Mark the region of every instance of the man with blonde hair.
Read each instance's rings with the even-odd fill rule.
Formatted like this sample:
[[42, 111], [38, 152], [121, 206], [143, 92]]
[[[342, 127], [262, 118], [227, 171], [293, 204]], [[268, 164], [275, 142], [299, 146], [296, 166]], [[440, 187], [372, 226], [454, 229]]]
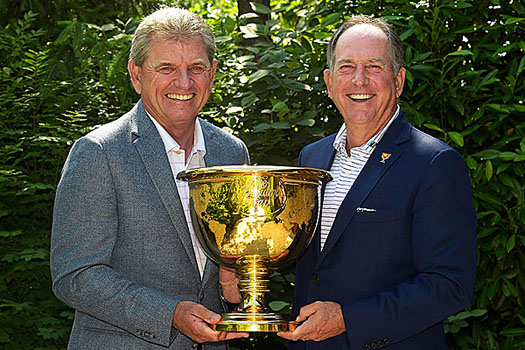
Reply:
[[182, 9], [166, 8], [149, 15], [139, 25], [133, 38], [128, 68], [134, 88], [142, 97], [130, 112], [84, 136], [75, 143], [64, 166], [55, 201], [51, 247], [51, 270], [55, 295], [76, 310], [68, 349], [226, 349], [225, 340], [247, 336], [246, 333], [216, 332], [209, 326], [220, 321], [219, 312], [223, 311], [221, 296], [232, 302], [240, 301], [233, 272], [221, 269], [205, 256], [193, 232], [188, 208], [189, 200], [187, 184], [176, 180], [176, 174], [183, 170], [206, 166], [250, 163], [246, 146], [237, 138], [197, 117], [209, 98], [217, 65], [213, 32], [201, 17]]

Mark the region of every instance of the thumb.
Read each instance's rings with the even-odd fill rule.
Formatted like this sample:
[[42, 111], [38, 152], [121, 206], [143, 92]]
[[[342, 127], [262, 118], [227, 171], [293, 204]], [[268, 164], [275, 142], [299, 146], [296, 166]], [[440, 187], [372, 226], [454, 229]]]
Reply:
[[316, 312], [316, 308], [312, 307], [312, 304], [304, 306], [300, 309], [300, 311], [298, 316], [296, 319], [297, 322], [301, 322], [307, 319], [313, 314]]
[[221, 319], [220, 315], [212, 311], [201, 305], [200, 304], [201, 307], [197, 309], [194, 315], [200, 318], [204, 321], [209, 324], [214, 324], [218, 323]]

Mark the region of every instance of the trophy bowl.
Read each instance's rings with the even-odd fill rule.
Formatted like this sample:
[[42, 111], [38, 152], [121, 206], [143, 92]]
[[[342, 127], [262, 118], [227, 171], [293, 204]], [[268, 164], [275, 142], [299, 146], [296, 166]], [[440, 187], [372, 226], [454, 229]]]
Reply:
[[193, 228], [203, 249], [209, 258], [221, 265], [235, 269], [240, 276], [239, 289], [243, 300], [234, 312], [221, 314], [221, 322], [213, 326], [215, 330], [227, 331], [273, 332], [294, 330], [297, 324], [287, 321], [282, 315], [269, 311], [265, 301], [265, 293], [269, 291], [269, 271], [285, 267], [296, 261], [305, 250], [312, 239], [319, 219], [321, 183], [333, 179], [328, 171], [309, 168], [273, 166], [250, 166], [244, 165], [201, 168], [182, 172], [177, 175], [177, 179], [188, 182], [190, 197], [190, 210]]

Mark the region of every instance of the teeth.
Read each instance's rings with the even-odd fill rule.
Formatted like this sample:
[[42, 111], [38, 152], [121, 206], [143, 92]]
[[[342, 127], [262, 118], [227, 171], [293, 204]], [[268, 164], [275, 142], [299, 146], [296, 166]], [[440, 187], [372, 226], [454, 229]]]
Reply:
[[167, 97], [171, 99], [180, 100], [185, 101], [191, 99], [193, 96], [193, 94], [184, 95], [174, 94], [167, 94]]
[[348, 96], [350, 97], [350, 98], [358, 100], [362, 100], [369, 99], [373, 97], [373, 95], [369, 94], [352, 94]]

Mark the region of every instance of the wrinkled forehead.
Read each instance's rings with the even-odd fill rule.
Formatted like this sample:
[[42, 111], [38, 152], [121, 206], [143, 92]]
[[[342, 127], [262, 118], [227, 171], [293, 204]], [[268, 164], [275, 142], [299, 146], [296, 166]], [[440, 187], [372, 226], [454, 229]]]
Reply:
[[148, 59], [158, 61], [162, 60], [173, 61], [197, 61], [205, 63], [206, 65], [210, 64], [205, 47], [201, 39], [197, 37], [186, 37], [184, 38], [159, 38], [152, 41], [150, 47]]
[[351, 27], [343, 33], [337, 42], [335, 49], [335, 62], [336, 62], [342, 59], [347, 59], [351, 58], [355, 59], [359, 58], [362, 59], [367, 58], [371, 60], [375, 60], [390, 61], [389, 54], [390, 45], [386, 34], [378, 27], [368, 24], [359, 24]]

